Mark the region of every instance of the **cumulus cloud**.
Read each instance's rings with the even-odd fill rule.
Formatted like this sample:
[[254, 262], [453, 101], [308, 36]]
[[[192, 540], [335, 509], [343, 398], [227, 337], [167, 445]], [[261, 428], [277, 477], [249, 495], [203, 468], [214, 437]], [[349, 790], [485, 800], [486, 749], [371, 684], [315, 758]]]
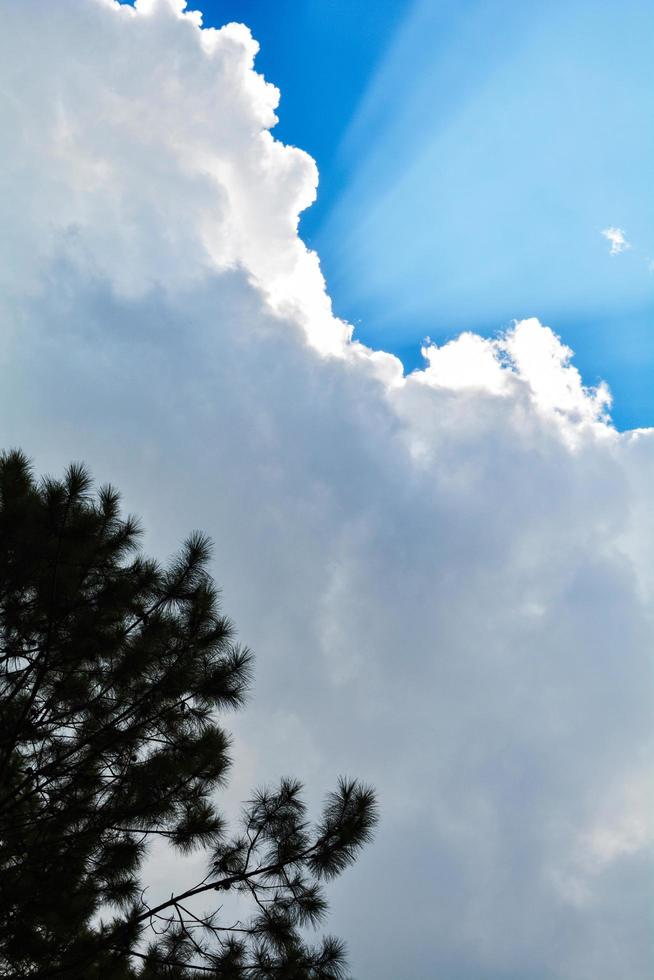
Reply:
[[380, 788], [383, 822], [377, 842], [333, 891], [332, 929], [348, 940], [357, 975], [539, 980], [644, 980], [651, 975], [652, 830], [646, 789], [651, 771], [652, 532], [653, 432], [618, 433], [610, 424], [608, 391], [585, 386], [567, 348], [552, 330], [531, 319], [488, 341], [470, 332], [443, 346], [425, 346], [426, 368], [404, 378], [398, 359], [352, 341], [350, 327], [333, 316], [317, 258], [297, 236], [298, 214], [316, 195], [316, 167], [307, 155], [272, 138], [278, 94], [254, 69], [256, 45], [243, 25], [207, 32], [180, 0], [139, 0], [135, 9], [106, 0], [25, 1], [2, 8], [0, 126], [15, 135], [2, 158], [0, 300], [5, 331], [0, 355], [2, 443], [25, 447], [41, 469], [58, 470], [73, 457], [87, 460], [100, 480], [114, 480], [149, 529], [148, 546], [163, 556], [195, 525], [214, 535], [225, 607], [259, 657], [254, 703], [235, 723], [238, 740], [233, 796], [245, 797], [254, 781], [290, 772], [305, 778], [318, 795], [340, 771], [361, 774]]
[[[550, 328], [542, 326], [536, 318], [518, 322], [503, 336], [489, 340], [471, 333], [465, 333], [441, 347], [430, 344], [421, 350], [429, 365], [424, 371], [415, 373], [412, 380], [455, 390], [476, 388], [497, 394], [514, 395], [520, 386], [526, 389], [534, 403], [542, 411], [553, 417], [604, 423], [608, 421], [607, 410], [611, 403], [611, 396], [605, 382], [594, 388], [585, 387], [578, 370], [570, 363], [573, 351], [563, 344]], [[564, 427], [563, 431], [571, 438], [575, 430]]]
[[616, 255], [621, 253], [626, 250], [631, 248], [631, 244], [627, 241], [623, 229], [616, 227], [610, 227], [602, 230], [601, 234], [610, 242], [610, 247], [609, 254]]

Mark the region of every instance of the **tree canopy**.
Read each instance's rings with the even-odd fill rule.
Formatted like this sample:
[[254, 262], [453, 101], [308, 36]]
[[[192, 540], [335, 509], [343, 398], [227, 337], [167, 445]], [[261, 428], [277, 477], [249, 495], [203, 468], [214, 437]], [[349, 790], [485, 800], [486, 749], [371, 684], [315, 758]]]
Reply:
[[[112, 980], [131, 978], [312, 978], [324, 980], [346, 976], [344, 944], [330, 936], [315, 942], [306, 935], [326, 914], [323, 882], [343, 872], [370, 838], [378, 815], [373, 791], [357, 781], [341, 779], [316, 820], [309, 820], [298, 780], [286, 779], [273, 789], [259, 789], [243, 807], [241, 825], [229, 829], [216, 806], [216, 792], [229, 774], [229, 737], [217, 720], [221, 712], [241, 706], [251, 677], [252, 654], [235, 642], [233, 626], [221, 612], [218, 592], [207, 569], [212, 551], [207, 537], [195, 532], [166, 567], [140, 553], [137, 519], [121, 515], [118, 492], [108, 485], [95, 492], [86, 468], [71, 464], [62, 479], [37, 479], [21, 451], [0, 455], [0, 975], [5, 978], [76, 978]], [[166, 899], [149, 906], [143, 873], [148, 852], [157, 840], [185, 854], [200, 847], [207, 851], [206, 875], [192, 887], [180, 890], [170, 881]]]

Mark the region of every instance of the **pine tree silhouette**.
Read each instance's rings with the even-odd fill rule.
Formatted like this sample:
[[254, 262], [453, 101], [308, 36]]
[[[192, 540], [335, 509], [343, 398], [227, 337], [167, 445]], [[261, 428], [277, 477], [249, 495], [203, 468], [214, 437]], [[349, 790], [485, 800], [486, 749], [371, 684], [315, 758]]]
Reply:
[[[223, 785], [229, 768], [229, 737], [216, 721], [219, 712], [241, 705], [251, 674], [252, 655], [234, 643], [232, 625], [220, 612], [217, 590], [207, 570], [211, 549], [207, 538], [195, 532], [166, 568], [138, 553], [139, 525], [133, 517], [121, 517], [118, 492], [107, 486], [95, 493], [85, 467], [71, 464], [62, 480], [35, 478], [26, 456], [17, 450], [0, 456], [0, 974], [4, 978], [83, 978], [87, 980], [217, 977], [331, 980], [345, 976], [344, 944], [328, 937], [314, 945], [306, 939], [306, 926], [318, 923], [327, 911], [321, 883], [343, 872], [370, 838], [378, 815], [373, 791], [356, 781], [341, 780], [315, 823], [309, 822], [298, 781], [286, 779], [274, 790], [259, 790], [243, 808], [242, 825], [230, 833], [215, 806], [215, 791]], [[142, 868], [149, 845], [159, 838], [183, 853], [207, 848], [207, 875], [195, 887], [187, 889], [152, 907], [146, 905]], [[221, 919], [228, 891], [249, 909], [238, 921]]]

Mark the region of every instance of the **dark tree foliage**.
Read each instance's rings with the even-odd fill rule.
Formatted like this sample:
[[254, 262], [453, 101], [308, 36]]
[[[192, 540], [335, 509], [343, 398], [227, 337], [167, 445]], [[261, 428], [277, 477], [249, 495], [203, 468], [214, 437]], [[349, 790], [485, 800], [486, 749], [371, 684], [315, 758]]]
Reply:
[[[259, 791], [243, 808], [241, 827], [229, 833], [215, 806], [215, 790], [223, 784], [229, 765], [229, 738], [215, 720], [219, 711], [241, 705], [249, 678], [252, 656], [233, 642], [233, 626], [220, 614], [217, 591], [206, 569], [211, 547], [201, 534], [194, 534], [165, 569], [138, 552], [139, 527], [133, 517], [121, 518], [117, 491], [107, 486], [94, 494], [85, 468], [71, 465], [62, 480], [36, 480], [24, 455], [14, 452], [0, 456], [0, 977], [10, 978], [83, 978], [87, 980], [125, 980], [129, 978], [307, 978], [328, 980], [345, 976], [343, 945], [336, 939], [308, 942], [306, 927], [318, 923], [327, 909], [320, 884], [351, 864], [377, 822], [373, 792], [357, 782], [341, 780], [315, 825], [308, 821], [298, 782], [286, 779], [276, 790]], [[199, 847], [208, 851], [206, 877], [178, 895], [172, 881], [169, 899], [150, 907], [140, 872], [150, 843], [162, 839], [183, 853]]]

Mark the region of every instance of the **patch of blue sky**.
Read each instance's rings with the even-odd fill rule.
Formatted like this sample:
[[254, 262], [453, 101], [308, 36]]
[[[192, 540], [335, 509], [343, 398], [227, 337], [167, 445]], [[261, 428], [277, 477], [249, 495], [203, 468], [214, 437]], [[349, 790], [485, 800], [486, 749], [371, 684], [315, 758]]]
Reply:
[[[351, 178], [318, 231], [316, 242], [338, 313], [357, 323], [358, 336], [368, 343], [398, 352], [409, 367], [419, 362], [419, 342], [426, 333], [439, 343], [466, 328], [490, 335], [516, 318], [534, 315], [553, 327], [576, 352], [575, 360], [588, 384], [605, 377], [615, 396], [613, 416], [620, 428], [654, 423], [654, 309], [652, 305], [654, 241], [654, 128], [650, 120], [654, 93], [654, 7], [643, 0], [599, 3], [576, 0], [549, 3], [481, 2], [416, 2], [375, 76], [343, 140], [340, 151]], [[630, 247], [614, 255], [602, 229], [623, 228]]]

